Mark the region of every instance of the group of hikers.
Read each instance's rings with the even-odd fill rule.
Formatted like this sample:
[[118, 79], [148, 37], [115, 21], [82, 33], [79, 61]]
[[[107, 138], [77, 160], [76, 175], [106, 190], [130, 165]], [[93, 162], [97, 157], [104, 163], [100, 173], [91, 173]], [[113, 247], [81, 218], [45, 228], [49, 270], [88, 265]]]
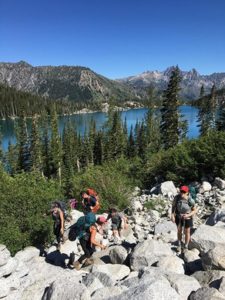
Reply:
[[[92, 254], [94, 253], [96, 246], [103, 250], [107, 247], [98, 241], [97, 241], [96, 236], [97, 232], [103, 236], [108, 230], [106, 225], [110, 219], [111, 221], [112, 237], [111, 241], [113, 241], [117, 244], [121, 242], [121, 230], [127, 227], [127, 219], [125, 215], [118, 212], [116, 208], [112, 208], [108, 210], [108, 214], [107, 218], [102, 215], [96, 218], [96, 214], [100, 208], [100, 202], [99, 195], [92, 189], [88, 189], [80, 194], [82, 200], [81, 202], [84, 214], [84, 216], [79, 218], [75, 224], [71, 226], [69, 234], [69, 239], [73, 241], [78, 238], [84, 253], [78, 260], [72, 263], [74, 268], [78, 270], [83, 266], [93, 264]], [[172, 206], [171, 219], [177, 226], [177, 240], [178, 238], [177, 252], [187, 249], [191, 238], [191, 229], [193, 226], [193, 217], [197, 210], [196, 208], [195, 201], [191, 195], [190, 190], [188, 186], [181, 186], [178, 194], [174, 198]], [[54, 232], [57, 242], [57, 249], [60, 250], [61, 243], [63, 242], [65, 217], [66, 218], [63, 208], [59, 201], [55, 201], [52, 206], [51, 211], [52, 217], [54, 221]], [[70, 205], [72, 209], [76, 208], [78, 202], [74, 199], [70, 199]], [[184, 231], [185, 243], [182, 245], [182, 237]]]
[[[99, 247], [102, 251], [107, 247], [98, 241], [97, 242], [96, 236], [97, 232], [103, 236], [109, 229], [105, 226], [111, 218], [112, 232], [112, 237], [111, 241], [114, 241], [116, 244], [121, 243], [121, 231], [123, 227], [126, 228], [127, 226], [127, 219], [125, 215], [118, 212], [116, 208], [112, 208], [108, 210], [108, 217], [100, 216], [96, 218], [96, 214], [100, 208], [100, 202], [99, 195], [92, 189], [88, 189], [80, 193], [82, 201], [81, 202], [84, 214], [84, 216], [79, 218], [75, 224], [71, 226], [69, 233], [69, 239], [72, 241], [78, 238], [84, 253], [77, 261], [73, 263], [73, 267], [78, 270], [84, 265], [86, 266], [93, 263], [91, 257], [95, 250], [95, 247]], [[52, 217], [54, 221], [54, 233], [56, 237], [57, 245], [57, 250], [60, 250], [61, 245], [64, 239], [64, 225], [66, 216], [64, 210], [60, 201], [55, 201], [52, 205], [51, 211]], [[71, 208], [76, 208], [77, 201], [71, 198], [70, 203]]]

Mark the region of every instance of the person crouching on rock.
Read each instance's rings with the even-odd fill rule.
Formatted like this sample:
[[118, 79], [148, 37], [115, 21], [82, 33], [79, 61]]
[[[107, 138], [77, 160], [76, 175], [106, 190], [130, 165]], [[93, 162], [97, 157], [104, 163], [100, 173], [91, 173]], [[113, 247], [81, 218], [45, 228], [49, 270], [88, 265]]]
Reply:
[[73, 265], [76, 270], [80, 270], [82, 266], [82, 265], [87, 266], [93, 264], [93, 260], [91, 257], [92, 255], [95, 251], [95, 247], [99, 247], [103, 250], [106, 249], [106, 246], [101, 244], [96, 239], [96, 232], [100, 233], [102, 232], [102, 228], [103, 226], [107, 221], [105, 217], [98, 217], [98, 218], [95, 224], [91, 225], [89, 229], [85, 235], [80, 239], [80, 244], [84, 252], [84, 253]]
[[178, 244], [177, 251], [179, 252], [181, 251], [182, 241], [182, 229], [184, 226], [185, 242], [184, 249], [188, 249], [188, 245], [190, 241], [190, 231], [193, 226], [193, 216], [196, 212], [197, 210], [196, 209], [195, 202], [191, 197], [189, 193], [189, 189], [188, 186], [181, 186], [180, 189], [180, 193], [176, 196], [175, 197], [173, 201], [171, 218], [172, 222], [176, 223], [177, 227]]
[[57, 203], [53, 203], [51, 210], [52, 217], [54, 222], [53, 229], [54, 235], [56, 236], [57, 244], [57, 250], [60, 250], [61, 244], [61, 239], [63, 238], [64, 230], [64, 216], [63, 211], [62, 211]]

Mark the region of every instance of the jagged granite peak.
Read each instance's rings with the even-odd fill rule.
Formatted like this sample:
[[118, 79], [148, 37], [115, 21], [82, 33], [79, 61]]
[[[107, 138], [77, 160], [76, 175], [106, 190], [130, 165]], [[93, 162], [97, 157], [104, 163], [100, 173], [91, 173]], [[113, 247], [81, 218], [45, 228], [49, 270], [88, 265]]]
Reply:
[[[194, 68], [189, 71], [181, 71], [182, 80], [181, 83], [181, 97], [186, 100], [190, 100], [198, 98], [200, 93], [200, 89], [202, 85], [204, 85], [206, 93], [209, 93], [214, 83], [217, 89], [225, 88], [225, 73], [215, 73], [208, 75], [202, 75]], [[162, 71], [154, 70], [156, 71], [146, 71], [138, 75], [130, 76], [126, 78], [118, 79], [118, 81], [129, 85], [134, 87], [138, 90], [146, 89], [147, 87], [151, 85], [155, 86], [158, 90], [162, 90], [166, 88], [174, 66], [169, 66], [166, 70]]]
[[65, 99], [78, 102], [89, 101], [106, 101], [113, 97], [120, 101], [135, 99], [136, 95], [133, 88], [116, 81], [108, 79], [105, 77], [96, 73], [87, 67], [75, 66], [33, 66], [23, 61], [16, 63], [0, 63], [0, 82], [16, 89], [52, 98], [53, 99]]

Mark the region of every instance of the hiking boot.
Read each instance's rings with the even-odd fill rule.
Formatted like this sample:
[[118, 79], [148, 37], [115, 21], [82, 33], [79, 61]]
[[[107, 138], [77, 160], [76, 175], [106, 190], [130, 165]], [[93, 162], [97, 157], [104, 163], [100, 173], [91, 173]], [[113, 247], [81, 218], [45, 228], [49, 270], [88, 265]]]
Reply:
[[73, 267], [77, 270], [80, 270], [82, 266], [79, 261], [77, 261], [73, 263]]
[[83, 265], [85, 267], [90, 266], [90, 265], [94, 264], [94, 259], [92, 258], [87, 258]]
[[176, 250], [179, 254], [180, 253], [182, 249], [181, 245], [182, 247], [181, 242], [178, 242], [178, 244]]

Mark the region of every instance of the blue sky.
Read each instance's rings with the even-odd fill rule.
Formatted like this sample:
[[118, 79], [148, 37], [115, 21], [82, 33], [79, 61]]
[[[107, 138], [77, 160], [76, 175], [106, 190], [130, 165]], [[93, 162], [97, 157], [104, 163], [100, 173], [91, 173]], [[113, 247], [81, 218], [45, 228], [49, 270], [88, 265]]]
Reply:
[[225, 72], [225, 0], [116, 0], [19, 0], [0, 0], [0, 61], [14, 62], [24, 60], [34, 65], [77, 65], [90, 67], [96, 72], [111, 78], [119, 78], [140, 73], [147, 70], [164, 70], [169, 66], [178, 64], [183, 71], [195, 68], [202, 74], [209, 74], [215, 72]]

